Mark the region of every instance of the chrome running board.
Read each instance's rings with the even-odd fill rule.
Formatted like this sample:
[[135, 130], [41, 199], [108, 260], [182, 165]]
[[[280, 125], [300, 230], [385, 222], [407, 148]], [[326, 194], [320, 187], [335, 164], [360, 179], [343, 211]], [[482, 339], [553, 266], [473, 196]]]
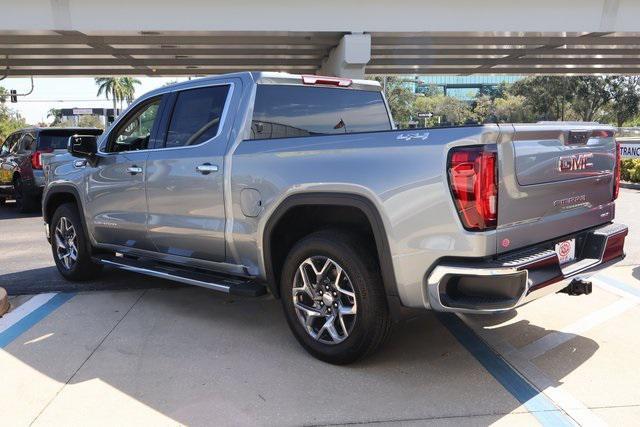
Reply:
[[145, 275], [201, 287], [233, 295], [244, 296], [259, 296], [266, 294], [266, 287], [249, 279], [239, 278], [227, 276], [206, 272], [189, 270], [182, 267], [174, 266], [145, 259], [136, 259], [119, 256], [107, 256], [105, 257], [95, 257], [94, 261], [101, 264], [111, 266], [120, 269]]

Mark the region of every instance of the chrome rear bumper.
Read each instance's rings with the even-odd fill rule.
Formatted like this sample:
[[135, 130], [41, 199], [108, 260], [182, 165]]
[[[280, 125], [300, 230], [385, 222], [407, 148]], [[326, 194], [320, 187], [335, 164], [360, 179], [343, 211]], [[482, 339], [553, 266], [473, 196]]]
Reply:
[[576, 238], [576, 261], [561, 266], [556, 252], [552, 249], [555, 242], [550, 242], [494, 259], [486, 260], [454, 260], [442, 262], [431, 271], [427, 278], [423, 296], [425, 306], [436, 311], [464, 313], [497, 313], [507, 311], [545, 295], [557, 292], [567, 287], [574, 278], [587, 278], [602, 269], [623, 259], [624, 255], [624, 241], [629, 229], [625, 225], [611, 223], [558, 239]]

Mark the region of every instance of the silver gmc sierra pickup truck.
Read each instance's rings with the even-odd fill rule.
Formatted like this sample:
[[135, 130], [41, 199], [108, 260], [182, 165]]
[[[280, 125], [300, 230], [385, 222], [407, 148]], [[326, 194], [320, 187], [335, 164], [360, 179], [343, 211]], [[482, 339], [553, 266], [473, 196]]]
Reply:
[[54, 158], [46, 167], [47, 182], [43, 196], [43, 215], [55, 262], [61, 274], [70, 281], [88, 279], [106, 265], [237, 295], [257, 296], [267, 292], [280, 299], [290, 328], [301, 345], [314, 356], [332, 363], [349, 363], [376, 350], [385, 339], [392, 323], [416, 308], [459, 313], [494, 313], [510, 310], [540, 296], [561, 291], [574, 295], [590, 293], [588, 275], [623, 258], [627, 227], [613, 222], [619, 183], [618, 153], [612, 127], [595, 124], [552, 123], [515, 125], [507, 124], [396, 131], [385, 100], [377, 82], [315, 76], [248, 72], [205, 78], [161, 88], [138, 98], [101, 137], [77, 134], [69, 139], [68, 153]]

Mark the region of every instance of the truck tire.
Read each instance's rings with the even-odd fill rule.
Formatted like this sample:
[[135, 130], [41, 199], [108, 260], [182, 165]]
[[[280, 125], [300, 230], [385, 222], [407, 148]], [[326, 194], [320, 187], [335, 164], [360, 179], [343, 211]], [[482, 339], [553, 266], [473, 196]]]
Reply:
[[90, 246], [87, 236], [85, 236], [84, 231], [76, 205], [72, 203], [66, 203], [59, 206], [55, 211], [52, 217], [50, 228], [50, 238], [53, 257], [59, 272], [65, 278], [72, 281], [80, 281], [89, 279], [94, 277], [101, 271], [102, 266], [92, 262]]
[[388, 335], [391, 323], [379, 267], [367, 244], [354, 234], [339, 230], [325, 230], [308, 235], [295, 244], [289, 253], [283, 267], [280, 286], [283, 307], [288, 324], [299, 343], [314, 357], [332, 364], [349, 364], [372, 353], [384, 342]]

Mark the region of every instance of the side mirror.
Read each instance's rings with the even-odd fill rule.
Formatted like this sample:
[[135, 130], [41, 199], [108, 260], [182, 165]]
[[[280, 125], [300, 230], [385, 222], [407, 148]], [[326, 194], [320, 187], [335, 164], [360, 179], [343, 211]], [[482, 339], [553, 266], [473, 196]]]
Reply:
[[67, 147], [68, 151], [72, 156], [90, 159], [94, 158], [97, 152], [97, 137], [94, 135], [74, 135], [69, 138]]

